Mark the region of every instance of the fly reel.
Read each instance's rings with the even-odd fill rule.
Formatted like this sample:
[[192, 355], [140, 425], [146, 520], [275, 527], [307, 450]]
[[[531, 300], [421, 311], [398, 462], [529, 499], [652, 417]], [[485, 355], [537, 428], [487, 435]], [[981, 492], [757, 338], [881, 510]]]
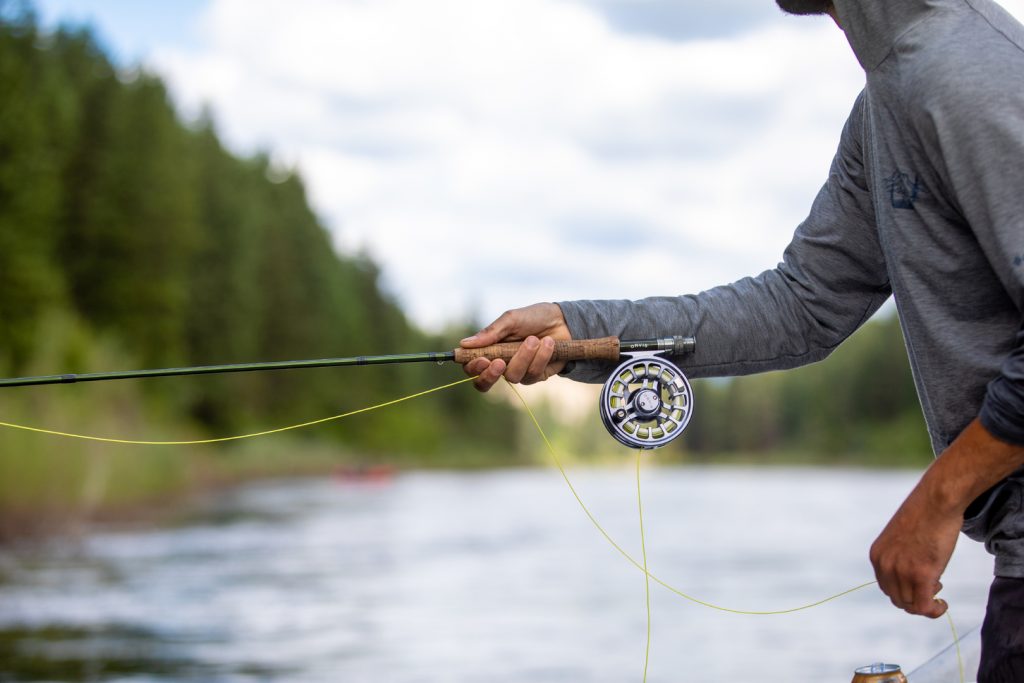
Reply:
[[682, 371], [673, 363], [656, 352], [642, 352], [629, 355], [615, 370], [606, 382], [600, 396], [600, 414], [605, 427], [616, 440], [629, 447], [643, 449], [656, 449], [672, 441], [683, 432], [692, 414], [693, 399], [691, 386]]

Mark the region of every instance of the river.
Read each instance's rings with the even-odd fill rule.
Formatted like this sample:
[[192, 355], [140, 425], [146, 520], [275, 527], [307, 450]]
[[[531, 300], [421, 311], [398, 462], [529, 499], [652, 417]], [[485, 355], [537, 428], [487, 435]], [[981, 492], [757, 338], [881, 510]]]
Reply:
[[[556, 469], [459, 472], [404, 473], [385, 481], [299, 480], [249, 485], [199, 501], [175, 525], [131, 530], [97, 529], [80, 539], [0, 551], [0, 680], [164, 681], [529, 682], [642, 682], [647, 617], [643, 575], [608, 544], [585, 516]], [[872, 579], [866, 549], [917, 478], [914, 473], [811, 468], [648, 468], [642, 474], [648, 562], [653, 575], [701, 599], [744, 610], [776, 610], [809, 603]], [[909, 672], [951, 641], [949, 623], [904, 615], [872, 586], [815, 609], [782, 616], [740, 616], [697, 606], [652, 583], [649, 682], [848, 682], [856, 665], [895, 660]], [[635, 471], [626, 463], [622, 468], [572, 471], [569, 475], [595, 516], [626, 551], [640, 559]], [[943, 582], [956, 624], [963, 631], [981, 621], [991, 569], [990, 557], [963, 537]]]

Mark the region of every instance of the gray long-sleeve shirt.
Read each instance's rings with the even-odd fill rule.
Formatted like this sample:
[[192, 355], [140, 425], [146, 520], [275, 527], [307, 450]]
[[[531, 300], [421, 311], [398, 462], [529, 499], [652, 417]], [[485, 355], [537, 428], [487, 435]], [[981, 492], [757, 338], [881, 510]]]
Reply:
[[[696, 355], [678, 359], [691, 376], [736, 375], [798, 366], [824, 358], [871, 316], [891, 294], [895, 298], [919, 395], [935, 452], [942, 452], [975, 416], [1000, 439], [1024, 445], [1024, 62], [1024, 27], [990, 0], [834, 0], [840, 20], [867, 79], [844, 129], [828, 178], [776, 269], [695, 295], [655, 297], [638, 301], [576, 301], [559, 303], [573, 336], [581, 338], [614, 334], [627, 339], [690, 333], [698, 338]], [[1024, 577], [1024, 512], [1020, 510], [1017, 532], [983, 519], [973, 535], [985, 538], [997, 556], [997, 573]], [[608, 368], [580, 363], [569, 376], [586, 381], [603, 381]], [[1007, 533], [1019, 534], [1019, 547], [1007, 554], [998, 544]]]

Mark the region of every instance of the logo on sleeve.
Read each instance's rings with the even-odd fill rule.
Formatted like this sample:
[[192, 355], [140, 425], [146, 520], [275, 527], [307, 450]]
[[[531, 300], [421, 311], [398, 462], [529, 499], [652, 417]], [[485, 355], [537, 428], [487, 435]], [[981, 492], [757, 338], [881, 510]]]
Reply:
[[917, 174], [911, 179], [910, 175], [896, 170], [886, 181], [886, 186], [889, 192], [892, 207], [898, 209], [907, 209], [912, 210], [920, 194], [924, 192]]

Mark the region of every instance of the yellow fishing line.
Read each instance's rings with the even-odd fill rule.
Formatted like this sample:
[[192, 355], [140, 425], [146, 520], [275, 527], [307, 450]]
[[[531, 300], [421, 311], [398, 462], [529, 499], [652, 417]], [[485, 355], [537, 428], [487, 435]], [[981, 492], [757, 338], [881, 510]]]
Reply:
[[822, 605], [877, 583], [876, 581], [870, 581], [812, 603], [787, 609], [762, 611], [737, 609], [714, 604], [691, 595], [675, 587], [646, 570], [644, 566], [623, 549], [601, 525], [585, 504], [570, 480], [562, 462], [552, 444], [529, 405], [513, 385], [506, 382], [507, 385], [519, 399], [541, 437], [548, 451], [569, 488], [586, 515], [608, 543], [628, 561], [640, 570], [648, 575], [650, 579], [672, 592], [689, 601], [719, 611], [737, 614], [762, 616], [787, 614], [805, 610]]
[[959, 637], [950, 611], [947, 606], [946, 614], [952, 633], [957, 657], [960, 679], [961, 683], [964, 683], [965, 679], [965, 672], [964, 663], [961, 651]]
[[206, 439], [178, 441], [153, 441], [110, 438], [64, 432], [4, 422], [0, 422], [0, 426], [43, 434], [100, 442], [133, 445], [164, 446], [179, 446], [209, 444], [253, 438], [286, 432], [325, 423], [384, 408], [450, 388], [471, 381], [475, 378], [467, 378], [458, 381], [429, 389], [396, 399], [329, 417], [273, 429], [239, 435]]
[[642, 451], [637, 449], [636, 469], [637, 499], [641, 547], [645, 584], [646, 616], [646, 639], [643, 680], [646, 683], [651, 643], [651, 614], [650, 591], [650, 576], [648, 571], [646, 546], [643, 517], [643, 508], [641, 492], [641, 469]]

